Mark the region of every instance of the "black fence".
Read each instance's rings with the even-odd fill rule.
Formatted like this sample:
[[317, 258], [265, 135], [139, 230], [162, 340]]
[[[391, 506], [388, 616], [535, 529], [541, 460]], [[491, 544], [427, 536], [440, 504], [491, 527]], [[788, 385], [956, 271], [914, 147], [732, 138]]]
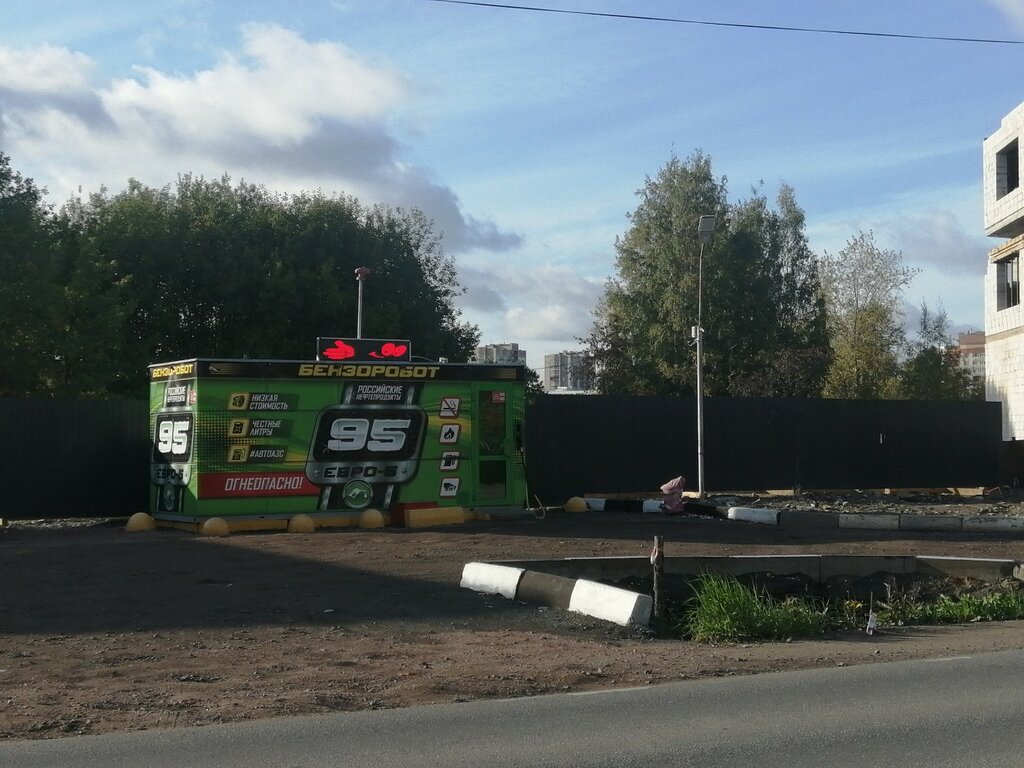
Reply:
[[[960, 487], [1011, 485], [1024, 480], [1024, 444], [1001, 442], [1000, 403], [964, 402], [793, 400], [709, 398], [705, 399], [706, 487], [711, 491], [786, 489]], [[125, 516], [147, 509], [150, 446], [147, 402], [131, 401], [0, 399], [0, 483], [0, 517], [15, 519]], [[592, 493], [651, 493], [680, 473], [688, 478], [687, 488], [696, 487], [696, 406], [693, 398], [553, 395], [540, 397], [527, 410], [526, 462], [531, 492], [545, 504], [560, 504], [571, 496]]]
[[0, 488], [0, 517], [15, 519], [124, 516], [147, 510], [150, 446], [147, 402], [127, 400], [112, 401], [90, 400], [0, 399]]
[[[912, 488], [999, 486], [1001, 475], [1013, 474], [1014, 461], [1007, 461], [1001, 441], [1001, 404], [986, 402], [864, 401], [805, 399], [704, 398], [705, 487], [710, 491], [791, 489]], [[696, 405], [695, 398], [552, 395], [539, 397], [529, 409], [527, 419], [527, 466], [531, 491], [546, 504], [560, 504], [569, 496], [591, 493], [657, 492], [658, 487], [678, 474], [686, 477], [688, 490], [696, 487]]]

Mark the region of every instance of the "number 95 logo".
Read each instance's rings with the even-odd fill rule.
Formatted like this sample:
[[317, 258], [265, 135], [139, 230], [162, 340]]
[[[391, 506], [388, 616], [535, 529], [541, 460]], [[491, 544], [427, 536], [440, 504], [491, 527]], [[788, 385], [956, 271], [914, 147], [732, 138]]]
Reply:
[[154, 442], [154, 461], [159, 461], [177, 464], [189, 462], [191, 455], [193, 428], [193, 414], [189, 413], [158, 414], [155, 421]]
[[378, 483], [404, 482], [415, 476], [426, 423], [426, 413], [417, 406], [409, 404], [334, 405], [321, 412], [314, 433], [306, 466], [306, 477], [316, 484], [337, 484], [355, 478]]

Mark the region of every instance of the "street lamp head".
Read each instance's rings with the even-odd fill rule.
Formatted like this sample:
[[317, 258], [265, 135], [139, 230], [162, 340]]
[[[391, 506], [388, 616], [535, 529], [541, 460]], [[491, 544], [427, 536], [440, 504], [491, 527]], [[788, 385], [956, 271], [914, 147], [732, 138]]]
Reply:
[[362, 266], [364, 267], [359, 267], [354, 270], [354, 273], [356, 276], [357, 281], [362, 281], [368, 277], [371, 273], [372, 269]]
[[698, 228], [698, 237], [700, 242], [705, 243], [710, 240], [714, 231], [716, 224], [716, 215], [703, 215], [699, 217]]

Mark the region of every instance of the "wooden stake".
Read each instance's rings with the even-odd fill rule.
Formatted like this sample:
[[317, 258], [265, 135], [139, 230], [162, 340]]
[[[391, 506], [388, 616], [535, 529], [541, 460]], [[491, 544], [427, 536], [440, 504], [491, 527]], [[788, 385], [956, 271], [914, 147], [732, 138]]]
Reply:
[[661, 630], [665, 620], [664, 568], [663, 536], [658, 535], [654, 536], [654, 547], [651, 554], [651, 560], [653, 568], [653, 616], [655, 628]]

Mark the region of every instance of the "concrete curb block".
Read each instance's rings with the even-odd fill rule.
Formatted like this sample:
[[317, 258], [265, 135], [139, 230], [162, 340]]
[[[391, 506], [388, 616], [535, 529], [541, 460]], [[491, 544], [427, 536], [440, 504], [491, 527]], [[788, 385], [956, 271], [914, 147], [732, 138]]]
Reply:
[[464, 565], [460, 587], [483, 593], [500, 595], [506, 598], [579, 613], [625, 626], [632, 625], [649, 626], [654, 601], [650, 596], [584, 579], [577, 579], [510, 566], [476, 562]]
[[[799, 555], [713, 555], [670, 557], [664, 559], [665, 576], [696, 577], [705, 572], [731, 574], [738, 577], [750, 574], [803, 575], [817, 583], [836, 577], [865, 577], [876, 573], [905, 574], [922, 573], [929, 574], [966, 575], [988, 580], [999, 579], [1013, 575], [1024, 581], [1022, 564], [1018, 560], [929, 555], [832, 555], [803, 554]], [[568, 558], [563, 560], [509, 561], [528, 569], [515, 599], [522, 599], [527, 577], [542, 575], [541, 569], [553, 579], [557, 573], [561, 582], [550, 582], [566, 596], [574, 589], [577, 580], [603, 584], [634, 578], [647, 578], [650, 574], [650, 560], [647, 556]], [[576, 579], [577, 575], [586, 573], [586, 578]], [[572, 585], [566, 590], [562, 582]], [[570, 600], [565, 597], [565, 606]]]
[[618, 499], [584, 498], [589, 511], [600, 512], [612, 512], [633, 513], [654, 514], [662, 512], [663, 499]]
[[483, 593], [500, 595], [509, 599], [514, 599], [525, 569], [477, 562], [472, 562], [464, 565], [460, 587]]
[[762, 508], [736, 507], [729, 507], [727, 511], [726, 519], [760, 524], [777, 525], [779, 521], [779, 511], [774, 509]]
[[1011, 531], [1024, 531], [1024, 518], [1018, 517], [1000, 517], [979, 516], [975, 517], [963, 517], [963, 531], [968, 532]]
[[[1024, 565], [1016, 560], [917, 555], [726, 555], [665, 558], [665, 574], [695, 577], [707, 572], [728, 573], [738, 576], [748, 574], [803, 575], [818, 584], [839, 577], [860, 578], [879, 573], [906, 574], [919, 573], [969, 577], [992, 581], [1011, 577], [1024, 581]], [[588, 579], [580, 579], [513, 566], [474, 562], [465, 564], [461, 586], [477, 591], [582, 614], [623, 626], [649, 626], [653, 609], [653, 600], [650, 596]], [[649, 558], [632, 556], [607, 558], [568, 558], [562, 561], [513, 561], [569, 574], [585, 571], [605, 579], [647, 575], [649, 571]]]
[[952, 576], [967, 577], [991, 581], [1013, 576], [1019, 564], [1015, 561], [1011, 560], [984, 558], [972, 558], [945, 556], [926, 556], [920, 555], [915, 558], [919, 570], [931, 569]]
[[570, 611], [580, 613], [615, 623], [621, 626], [635, 625], [646, 626], [650, 623], [653, 602], [650, 596], [611, 586], [581, 579], [577, 581], [572, 593], [569, 606]]
[[[1024, 533], [1024, 517], [935, 515], [905, 513], [889, 514], [842, 513], [822, 511], [790, 510], [716, 505], [709, 500], [688, 500], [686, 512], [718, 516], [729, 520], [790, 528], [843, 529], [866, 530], [989, 533]], [[633, 506], [627, 510], [624, 502], [612, 500], [612, 505], [602, 498], [586, 498], [590, 511], [607, 511], [660, 512], [660, 500], [630, 501]]]
[[555, 575], [538, 571], [528, 570], [523, 575], [515, 594], [516, 601], [538, 604], [562, 610], [569, 610], [571, 599], [577, 583], [577, 578]]
[[815, 530], [838, 530], [839, 526], [838, 520], [839, 514], [832, 512], [822, 512], [803, 510], [784, 510], [779, 511], [778, 524], [781, 528]]
[[899, 530], [928, 531], [961, 531], [963, 526], [963, 518], [959, 516], [919, 515], [900, 514]]
[[460, 506], [446, 507], [411, 509], [405, 511], [405, 528], [428, 527], [451, 524], [461, 524], [466, 522], [465, 510]]
[[875, 530], [898, 530], [900, 526], [900, 514], [879, 514], [841, 513], [838, 516], [838, 524], [840, 528]]

